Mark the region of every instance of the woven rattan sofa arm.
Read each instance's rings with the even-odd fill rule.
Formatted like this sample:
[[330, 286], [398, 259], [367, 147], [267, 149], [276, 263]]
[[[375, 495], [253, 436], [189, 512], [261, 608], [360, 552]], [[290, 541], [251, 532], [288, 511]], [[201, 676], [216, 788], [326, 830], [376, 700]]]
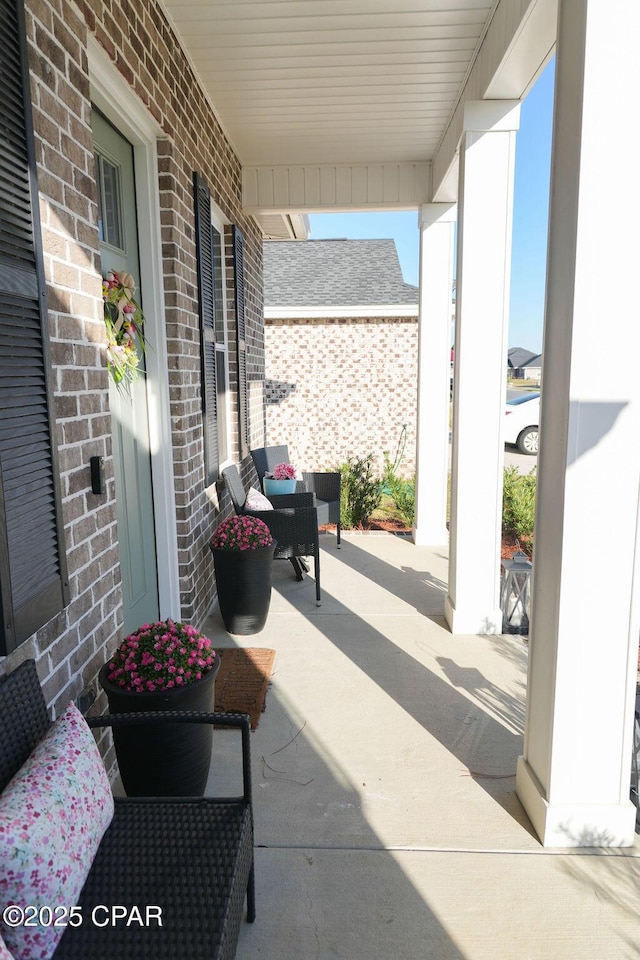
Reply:
[[179, 723], [206, 723], [215, 727], [240, 728], [242, 736], [243, 796], [243, 802], [250, 805], [252, 800], [250, 746], [250, 716], [243, 713], [210, 713], [194, 711], [143, 711], [118, 714], [108, 714], [87, 718], [88, 725], [92, 728], [128, 726], [146, 724]]
[[[252, 512], [251, 515], [262, 519], [268, 527], [273, 537], [278, 541], [280, 547], [286, 544], [315, 544], [318, 539], [318, 529], [317, 510], [313, 507], [309, 509], [287, 508], [270, 511], [260, 511]], [[313, 549], [309, 549], [308, 554], [313, 553]]]
[[291, 494], [284, 494], [267, 497], [273, 505], [274, 509], [296, 508], [297, 509], [311, 509], [314, 505], [314, 498], [311, 492], [302, 491]]

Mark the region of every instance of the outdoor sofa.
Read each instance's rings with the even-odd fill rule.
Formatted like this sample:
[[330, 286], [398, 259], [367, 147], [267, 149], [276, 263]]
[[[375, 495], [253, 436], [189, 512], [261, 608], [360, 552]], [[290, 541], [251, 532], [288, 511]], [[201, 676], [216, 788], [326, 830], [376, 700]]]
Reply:
[[[170, 713], [170, 722], [205, 722], [217, 727], [233, 727], [241, 730], [243, 793], [237, 798], [114, 798], [102, 767], [113, 817], [102, 837], [76, 903], [47, 904], [68, 911], [55, 914], [64, 927], [53, 956], [61, 960], [234, 960], [246, 894], [248, 922], [255, 919], [254, 859], [248, 715], [239, 714]], [[101, 787], [92, 788], [82, 767], [91, 752], [102, 763], [89, 727], [167, 723], [167, 713], [143, 713], [96, 717], [85, 721], [72, 703], [65, 712], [89, 740], [63, 768], [65, 790], [73, 783], [69, 803], [46, 809], [54, 792], [50, 783], [58, 763], [70, 760], [48, 745], [59, 721], [51, 723], [33, 660], [27, 660], [0, 683], [0, 832], [5, 832], [0, 843], [0, 895], [7, 898], [7, 884], [18, 877], [23, 889], [23, 898], [12, 896], [0, 904], [0, 914], [7, 922], [0, 928], [13, 952], [4, 951], [0, 938], [0, 957], [17, 956], [31, 960], [44, 955], [37, 944], [18, 953], [10, 940], [19, 919], [28, 920], [30, 904], [47, 925], [48, 915], [42, 913], [42, 890], [39, 901], [24, 886], [39, 869], [43, 882], [59, 874], [69, 846], [73, 846], [73, 817], [102, 816], [90, 809]], [[18, 813], [16, 842], [4, 842], [11, 818], [8, 799], [16, 799], [16, 783], [24, 786], [24, 811]], [[33, 833], [35, 849], [31, 852], [37, 866], [19, 871], [6, 867], [18, 846], [22, 857]], [[79, 852], [87, 848], [91, 824], [80, 827]], [[42, 828], [53, 844], [64, 844], [56, 855], [42, 839]], [[25, 779], [27, 769], [36, 779], [44, 773], [44, 784]], [[32, 938], [42, 935], [36, 930], [26, 930]], [[51, 933], [51, 922], [42, 936]]]

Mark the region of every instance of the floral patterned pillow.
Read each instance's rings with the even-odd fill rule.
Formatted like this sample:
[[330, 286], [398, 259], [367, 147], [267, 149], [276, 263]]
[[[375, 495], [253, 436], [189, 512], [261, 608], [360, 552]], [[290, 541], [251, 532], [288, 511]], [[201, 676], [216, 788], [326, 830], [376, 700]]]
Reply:
[[[0, 916], [7, 906], [15, 905], [23, 910], [28, 907], [72, 907], [76, 904], [103, 835], [110, 823], [114, 812], [113, 796], [104, 766], [91, 731], [74, 704], [70, 703], [63, 715], [55, 722], [24, 765], [9, 783], [0, 798]], [[66, 928], [48, 923], [47, 911], [40, 911], [41, 926], [9, 926], [0, 919], [0, 933], [15, 960], [49, 960]]]
[[14, 959], [7, 948], [1, 936], [0, 937], [0, 960], [14, 960]]

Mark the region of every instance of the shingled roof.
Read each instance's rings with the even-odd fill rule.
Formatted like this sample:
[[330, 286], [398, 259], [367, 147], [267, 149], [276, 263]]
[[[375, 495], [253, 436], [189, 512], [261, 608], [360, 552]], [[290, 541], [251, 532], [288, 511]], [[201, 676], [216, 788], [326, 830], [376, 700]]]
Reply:
[[515, 369], [530, 365], [532, 359], [540, 359], [540, 355], [524, 348], [517, 347], [513, 347], [508, 350], [508, 366]]
[[418, 303], [418, 288], [404, 282], [394, 239], [337, 239], [339, 240], [264, 241], [264, 285], [265, 307], [397, 305], [413, 305]]

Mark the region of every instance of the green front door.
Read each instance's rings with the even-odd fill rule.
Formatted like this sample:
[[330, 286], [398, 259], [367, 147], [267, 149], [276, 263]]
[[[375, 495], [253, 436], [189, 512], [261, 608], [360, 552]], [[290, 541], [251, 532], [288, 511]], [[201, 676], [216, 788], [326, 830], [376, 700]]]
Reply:
[[[159, 619], [158, 583], [147, 399], [145, 379], [143, 375], [131, 386], [130, 395], [110, 384], [117, 522], [122, 582], [124, 629], [127, 634], [143, 623]], [[132, 145], [95, 109], [91, 115], [98, 186], [100, 243], [103, 275], [112, 270], [129, 272], [136, 282], [136, 298], [140, 303], [140, 284], [133, 153]], [[151, 340], [149, 318], [147, 318], [147, 337]]]

